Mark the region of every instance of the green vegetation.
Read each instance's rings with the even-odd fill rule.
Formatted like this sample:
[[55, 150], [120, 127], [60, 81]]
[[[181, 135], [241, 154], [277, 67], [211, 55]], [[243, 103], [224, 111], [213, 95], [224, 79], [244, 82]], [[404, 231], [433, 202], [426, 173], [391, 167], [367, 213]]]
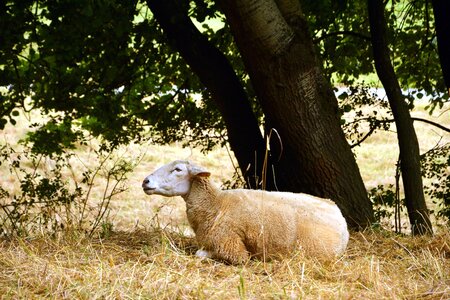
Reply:
[[[449, 133], [417, 119], [414, 124], [419, 140], [426, 201], [431, 213], [435, 236], [411, 237], [400, 174], [397, 167], [399, 155], [394, 121], [387, 102], [371, 95], [368, 87], [381, 86], [374, 70], [366, 1], [301, 1], [312, 41], [306, 39], [303, 15], [290, 25], [301, 33], [296, 41], [316, 47], [318, 58], [297, 55], [290, 61], [280, 54], [281, 70], [310, 61], [323, 63], [324, 76], [337, 86], [348, 88], [348, 92], [339, 97], [339, 107], [319, 89], [309, 107], [303, 99], [313, 90], [301, 89], [305, 94], [293, 97], [263, 89], [270, 85], [253, 86], [251, 80], [265, 79], [275, 60], [264, 60], [267, 66], [252, 74], [244, 64], [245, 55], [225, 16], [214, 1], [204, 0], [93, 1], [89, 0], [37, 1], [28, 0], [0, 2], [0, 267], [0, 293], [6, 298], [205, 298], [209, 299], [240, 298], [324, 299], [337, 298], [389, 299], [398, 298], [448, 298], [450, 277]], [[231, 266], [194, 257], [196, 243], [188, 226], [181, 198], [147, 197], [141, 190], [141, 180], [157, 166], [175, 159], [191, 159], [213, 171], [213, 179], [227, 187], [243, 186], [247, 179], [241, 176], [247, 166], [252, 171], [258, 144], [266, 154], [263, 129], [274, 121], [273, 109], [291, 104], [291, 112], [304, 109], [304, 117], [294, 117], [286, 123], [308, 126], [332, 119], [338, 122], [337, 113], [356, 160], [375, 213], [371, 228], [352, 233], [349, 248], [343, 257], [327, 264], [303, 256], [300, 251], [280, 261], [268, 262], [252, 261], [244, 266]], [[385, 9], [392, 60], [401, 88], [409, 90], [406, 98], [412, 117], [430, 120], [444, 127], [450, 128], [449, 105], [437, 55], [433, 13], [426, 0], [413, 1], [390, 1]], [[270, 140], [272, 157], [292, 155], [276, 174], [287, 174], [295, 188], [326, 194], [325, 188], [339, 185], [321, 175], [321, 161], [314, 155], [323, 148], [314, 146], [313, 131], [291, 140], [300, 130], [283, 131], [277, 127], [279, 139]], [[288, 80], [302, 78], [309, 70], [291, 77], [280, 71], [281, 82], [272, 86], [283, 92], [302, 83]], [[339, 135], [323, 129], [320, 141], [333, 145]], [[243, 146], [252, 160], [242, 162], [234, 150]], [[168, 12], [169, 27], [154, 16]], [[351, 213], [357, 215], [362, 206], [356, 205]], [[258, 40], [257, 36], [246, 36], [240, 40]], [[252, 126], [257, 129], [244, 136], [244, 131]], [[229, 137], [233, 135], [242, 138], [238, 144]], [[302, 151], [289, 151], [293, 143]], [[217, 56], [203, 55], [206, 48]], [[349, 175], [345, 167], [336, 174]], [[173, 6], [167, 12], [160, 5]], [[181, 30], [171, 36], [170, 29]]]

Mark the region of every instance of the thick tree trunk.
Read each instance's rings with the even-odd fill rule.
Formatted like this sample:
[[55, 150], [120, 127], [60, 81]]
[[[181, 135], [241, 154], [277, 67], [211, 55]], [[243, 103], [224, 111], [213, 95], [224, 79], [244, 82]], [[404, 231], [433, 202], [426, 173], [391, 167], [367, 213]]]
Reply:
[[384, 15], [384, 5], [382, 0], [368, 0], [369, 19], [374, 59], [377, 73], [385, 89], [393, 114], [395, 120], [400, 151], [400, 167], [401, 169], [407, 209], [413, 234], [421, 234], [432, 233], [432, 227], [429, 216], [424, 197], [423, 186], [421, 174], [419, 145], [411, 117], [392, 65], [390, 60], [390, 56], [386, 34], [386, 23]]
[[[373, 211], [352, 152], [340, 127], [337, 102], [330, 85], [325, 79], [314, 49], [313, 43], [297, 0], [240, 0], [222, 0], [221, 4], [231, 28], [258, 97], [266, 117], [266, 128], [275, 128], [280, 136], [283, 146], [277, 145], [277, 139], [273, 139], [271, 146], [273, 157], [281, 157], [275, 165], [275, 176], [279, 190], [310, 193], [318, 196], [331, 198], [339, 205], [351, 228], [368, 226], [373, 218]], [[282, 153], [275, 153], [278, 149], [282, 149]]]
[[450, 33], [450, 1], [446, 0], [432, 0], [433, 9], [435, 18], [435, 25], [437, 36], [438, 49], [440, 60], [442, 70], [445, 83], [447, 88], [450, 96]]
[[[253, 112], [247, 96], [240, 82], [226, 57], [201, 34], [189, 18], [187, 10], [189, 4], [184, 1], [170, 0], [148, 0], [147, 3], [164, 32], [176, 49], [186, 61], [200, 80], [210, 92], [226, 124], [229, 144], [237, 159], [240, 168], [249, 187], [254, 188], [259, 187], [260, 178], [263, 167], [266, 148], [265, 142], [260, 130], [258, 122]], [[269, 174], [266, 184], [267, 189], [274, 189], [272, 178]]]

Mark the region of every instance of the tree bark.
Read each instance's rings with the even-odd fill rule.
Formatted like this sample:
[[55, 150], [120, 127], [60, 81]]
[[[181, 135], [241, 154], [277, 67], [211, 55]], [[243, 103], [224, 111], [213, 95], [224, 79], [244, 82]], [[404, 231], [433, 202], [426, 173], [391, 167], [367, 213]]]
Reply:
[[448, 90], [450, 96], [450, 36], [450, 1], [446, 0], [432, 0], [432, 4], [435, 18], [435, 25], [437, 37], [438, 49], [441, 66], [445, 83]]
[[[226, 57], [201, 34], [189, 18], [187, 9], [188, 5], [186, 1], [166, 0], [148, 0], [147, 3], [164, 32], [176, 49], [210, 92], [225, 122], [230, 146], [235, 155], [248, 186], [252, 188], [259, 188], [261, 173], [263, 169], [266, 146], [265, 142], [247, 96], [239, 80]], [[266, 184], [267, 189], [274, 189], [272, 178], [269, 174]]]
[[397, 134], [400, 151], [400, 165], [402, 176], [405, 195], [405, 201], [413, 234], [423, 234], [432, 233], [432, 228], [427, 207], [425, 201], [421, 173], [419, 145], [411, 117], [391, 62], [386, 32], [386, 23], [384, 13], [384, 5], [382, 0], [368, 0], [369, 19], [373, 52], [376, 71], [385, 89], [392, 111], [397, 129]]
[[[220, 2], [229, 23], [266, 118], [266, 128], [276, 128], [282, 142], [282, 148], [276, 139], [272, 139], [271, 148], [273, 157], [281, 157], [274, 165], [276, 182], [279, 189], [296, 192], [304, 192], [322, 197], [330, 198], [338, 204], [350, 227], [355, 228], [368, 226], [373, 219], [373, 212], [357, 164], [340, 126], [337, 102], [330, 85], [325, 79], [306, 23], [297, 0], [224, 0]], [[277, 153], [278, 149], [282, 149], [282, 153]]]

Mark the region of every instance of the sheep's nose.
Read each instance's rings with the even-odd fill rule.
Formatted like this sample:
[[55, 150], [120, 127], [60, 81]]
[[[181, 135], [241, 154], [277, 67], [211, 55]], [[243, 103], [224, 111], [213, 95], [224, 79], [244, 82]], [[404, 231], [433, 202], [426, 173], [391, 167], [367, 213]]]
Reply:
[[150, 178], [148, 177], [143, 180], [142, 187], [145, 193], [148, 194], [153, 194], [157, 188], [157, 186], [153, 180]]
[[144, 188], [145, 190], [147, 183], [148, 185], [150, 181], [147, 177], [146, 180], [145, 178], [142, 184], [142, 188]]

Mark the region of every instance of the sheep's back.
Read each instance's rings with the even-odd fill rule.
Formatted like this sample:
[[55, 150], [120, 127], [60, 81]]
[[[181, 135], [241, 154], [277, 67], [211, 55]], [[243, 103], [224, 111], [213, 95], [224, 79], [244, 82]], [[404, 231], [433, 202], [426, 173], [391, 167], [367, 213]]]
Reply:
[[[348, 240], [348, 234], [346, 222], [336, 204], [330, 200], [320, 198], [305, 194], [285, 192], [270, 192], [258, 190], [237, 189], [223, 191], [221, 197], [224, 201], [224, 205], [235, 210], [237, 227], [241, 227], [250, 242], [254, 241], [251, 246], [256, 251], [260, 251], [263, 243], [270, 243], [269, 250], [277, 253], [289, 251], [299, 243], [301, 247], [310, 252], [323, 252], [324, 256], [328, 256], [328, 251], [335, 255], [345, 250]], [[265, 234], [264, 241], [262, 241], [261, 230], [263, 224]]]
[[339, 209], [335, 203], [328, 199], [319, 198], [308, 194], [285, 192], [271, 192], [259, 190], [237, 189], [232, 190], [227, 190], [223, 191], [223, 195], [231, 196], [230, 198], [232, 202], [240, 202], [244, 205], [256, 209], [263, 209], [271, 211], [279, 211], [283, 213], [287, 210], [293, 210], [305, 217], [316, 219], [317, 222], [324, 223], [340, 223], [345, 222]]

